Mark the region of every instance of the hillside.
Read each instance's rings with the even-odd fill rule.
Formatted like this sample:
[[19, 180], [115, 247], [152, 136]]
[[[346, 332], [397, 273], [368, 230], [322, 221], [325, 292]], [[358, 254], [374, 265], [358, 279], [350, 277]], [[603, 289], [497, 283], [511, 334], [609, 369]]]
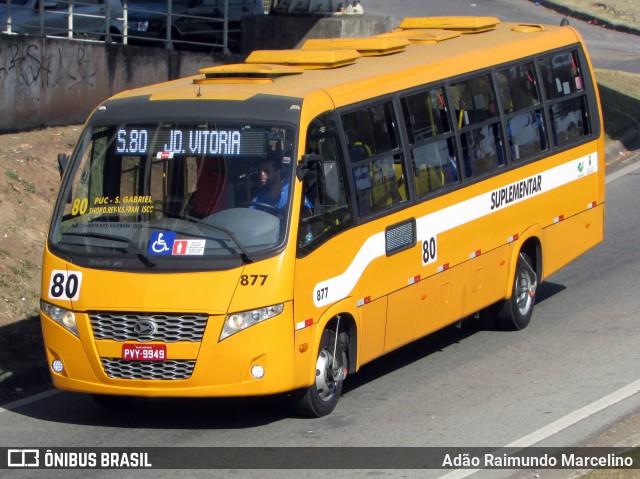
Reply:
[[40, 283], [42, 252], [48, 224], [60, 179], [57, 167], [57, 152], [71, 153], [81, 130], [79, 126], [49, 128], [29, 132], [0, 135], [0, 168], [2, 175], [0, 182], [0, 271], [0, 327], [24, 318], [37, 314]]

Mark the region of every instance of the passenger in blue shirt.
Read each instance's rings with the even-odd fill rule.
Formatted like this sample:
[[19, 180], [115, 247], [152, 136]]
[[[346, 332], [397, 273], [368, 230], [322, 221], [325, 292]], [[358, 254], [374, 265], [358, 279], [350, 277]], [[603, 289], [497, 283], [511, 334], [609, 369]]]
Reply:
[[289, 182], [282, 179], [282, 162], [277, 158], [272, 157], [264, 159], [260, 164], [260, 181], [262, 186], [258, 192], [257, 196], [252, 199], [252, 203], [260, 203], [268, 205], [283, 211], [287, 205], [289, 194]]

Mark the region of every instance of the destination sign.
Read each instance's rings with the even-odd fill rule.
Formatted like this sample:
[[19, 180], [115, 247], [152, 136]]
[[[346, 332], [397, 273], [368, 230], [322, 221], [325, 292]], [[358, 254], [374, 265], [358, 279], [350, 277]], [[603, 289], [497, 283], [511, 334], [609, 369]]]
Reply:
[[159, 129], [161, 130], [133, 127], [118, 130], [116, 138], [116, 154], [127, 155], [167, 154], [169, 158], [175, 155], [213, 156], [226, 155], [233, 156], [242, 155], [263, 155], [265, 151], [265, 130], [244, 131], [236, 129], [207, 130], [203, 129]]

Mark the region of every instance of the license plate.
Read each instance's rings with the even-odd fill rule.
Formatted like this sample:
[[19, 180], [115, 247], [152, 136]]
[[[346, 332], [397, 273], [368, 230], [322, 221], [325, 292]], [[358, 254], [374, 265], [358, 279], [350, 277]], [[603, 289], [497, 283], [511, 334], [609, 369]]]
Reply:
[[165, 344], [124, 344], [122, 348], [122, 359], [129, 361], [163, 361], [167, 359], [166, 346]]

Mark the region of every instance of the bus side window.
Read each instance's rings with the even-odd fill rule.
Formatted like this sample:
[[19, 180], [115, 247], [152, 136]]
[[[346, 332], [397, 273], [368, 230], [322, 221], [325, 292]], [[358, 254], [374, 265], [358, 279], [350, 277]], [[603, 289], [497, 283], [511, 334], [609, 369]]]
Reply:
[[574, 93], [583, 91], [583, 82], [578, 58], [575, 51], [564, 51], [547, 56], [541, 60], [540, 65], [544, 82], [546, 96], [548, 100], [560, 99]]
[[404, 97], [401, 101], [405, 125], [411, 149], [411, 156], [414, 179], [417, 195], [421, 196], [458, 182], [459, 178], [455, 147], [455, 141], [448, 110], [446, 104], [444, 87], [438, 87]]
[[302, 183], [304, 202], [311, 202], [312, 206], [310, 216], [309, 209], [301, 205], [298, 238], [298, 255], [305, 255], [345, 229], [353, 225], [352, 205], [347, 187], [347, 182], [345, 174], [345, 166], [336, 125], [333, 114], [327, 112], [312, 121], [307, 132], [307, 141], [305, 152], [317, 154], [322, 157], [322, 173], [324, 181], [324, 188], [321, 187], [318, 176], [319, 171], [312, 169], [307, 172]]
[[482, 175], [505, 165], [505, 157], [502, 130], [491, 74], [486, 73], [451, 85], [451, 89], [453, 102], [457, 109], [456, 115], [462, 148], [462, 158], [466, 178]]
[[405, 180], [403, 157], [400, 146], [394, 110], [390, 100], [378, 104], [364, 107], [341, 116], [349, 151], [352, 173], [355, 186], [355, 198], [357, 203], [359, 216], [363, 217], [407, 200], [408, 196]]
[[496, 72], [502, 106], [506, 118], [507, 142], [512, 161], [517, 162], [523, 161], [536, 156], [547, 149], [546, 128], [534, 66], [532, 62], [528, 62], [510, 67]]
[[576, 51], [564, 51], [544, 57], [539, 64], [544, 83], [546, 97], [550, 104], [549, 111], [552, 128], [552, 139], [554, 146], [562, 148], [576, 144], [592, 134], [592, 128], [589, 116], [589, 110], [578, 56]]

